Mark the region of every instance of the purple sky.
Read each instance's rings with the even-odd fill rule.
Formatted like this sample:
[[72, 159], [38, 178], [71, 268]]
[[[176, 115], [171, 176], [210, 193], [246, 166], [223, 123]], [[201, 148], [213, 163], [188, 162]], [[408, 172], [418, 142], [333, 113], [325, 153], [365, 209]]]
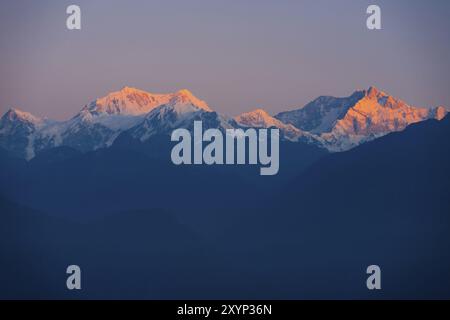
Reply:
[[[350, 0], [270, 0], [160, 0], [107, 0], [39, 0], [2, 1], [0, 5], [0, 108], [2, 115], [9, 107], [14, 106], [37, 115], [60, 119], [71, 117], [90, 101], [128, 85], [152, 92], [172, 92], [186, 87], [218, 112], [233, 115], [259, 107], [273, 113], [302, 106], [319, 95], [347, 95], [356, 90], [374, 85], [414, 105], [423, 106], [450, 105], [450, 36], [450, 0], [412, 0], [380, 1]], [[371, 3], [381, 5], [383, 31], [368, 31], [365, 25], [367, 6]], [[70, 4], [79, 4], [82, 10], [82, 31], [68, 31], [65, 25], [66, 7]]]

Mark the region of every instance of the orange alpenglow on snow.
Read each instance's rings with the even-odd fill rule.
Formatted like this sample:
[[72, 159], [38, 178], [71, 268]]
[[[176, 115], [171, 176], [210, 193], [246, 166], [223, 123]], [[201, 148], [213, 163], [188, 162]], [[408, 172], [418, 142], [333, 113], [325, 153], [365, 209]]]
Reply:
[[53, 121], [36, 117], [28, 113], [15, 109], [9, 111], [0, 119], [0, 147], [13, 150], [18, 157], [30, 159], [39, 151], [59, 146], [67, 146], [75, 148], [83, 152], [111, 146], [117, 137], [124, 132], [136, 139], [144, 141], [156, 135], [168, 135], [175, 128], [192, 128], [194, 121], [204, 121], [206, 127], [224, 130], [238, 128], [278, 128], [281, 139], [316, 145], [332, 152], [346, 151], [366, 142], [396, 131], [401, 131], [411, 124], [430, 119], [442, 120], [449, 112], [445, 107], [429, 108], [420, 108], [414, 107], [374, 87], [364, 90], [356, 91], [348, 97], [339, 98], [328, 96], [321, 96], [303, 107], [272, 116], [261, 108], [232, 118], [213, 112], [206, 102], [197, 98], [186, 88], [173, 93], [156, 94], [130, 87], [124, 87], [120, 90], [111, 93], [88, 104], [74, 117], [65, 121]]

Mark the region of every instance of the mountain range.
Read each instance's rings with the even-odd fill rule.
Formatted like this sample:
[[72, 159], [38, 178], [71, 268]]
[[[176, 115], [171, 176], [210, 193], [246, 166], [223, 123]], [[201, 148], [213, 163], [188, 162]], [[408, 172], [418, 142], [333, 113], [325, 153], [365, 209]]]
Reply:
[[[170, 157], [166, 149], [155, 159], [153, 153], [168, 144], [164, 134], [142, 142], [124, 133], [110, 147], [84, 153], [65, 146], [42, 151], [30, 161], [16, 158], [0, 147], [0, 284], [0, 298], [13, 299], [51, 298], [118, 299], [428, 299], [448, 299], [450, 295], [450, 205], [448, 194], [450, 187], [450, 116], [440, 121], [432, 119], [411, 125], [401, 132], [392, 133], [346, 152], [330, 153], [314, 145], [303, 142], [280, 141], [280, 175], [268, 177], [249, 175], [253, 180], [244, 178], [249, 166], [175, 166], [160, 156]], [[67, 266], [75, 263], [81, 266], [85, 285], [81, 291], [70, 291], [65, 288]], [[382, 272], [382, 290], [366, 290], [366, 267], [373, 264], [380, 265]], [[288, 181], [277, 183], [282, 176], [288, 176]]]
[[[2, 118], [0, 156], [0, 262], [0, 298], [36, 298], [267, 299], [421, 299], [425, 298], [448, 299], [450, 295], [450, 206], [448, 194], [450, 187], [450, 118], [444, 108], [426, 109], [411, 107], [375, 88], [356, 92], [346, 98], [320, 97], [302, 108], [272, 116], [260, 108], [233, 118], [222, 116], [186, 90], [166, 95], [154, 95], [128, 87], [88, 104], [71, 120], [59, 122], [42, 119], [18, 110], [11, 110]], [[219, 128], [279, 128], [283, 135], [280, 145], [280, 170], [278, 175], [261, 177], [254, 166], [176, 166], [170, 160], [171, 141], [167, 138], [174, 127], [190, 128], [195, 119], [203, 120], [204, 126]], [[66, 290], [66, 267], [75, 263], [82, 267], [85, 286], [78, 292]], [[366, 290], [366, 267], [374, 263], [382, 268], [382, 291]]]
[[234, 128], [279, 128], [283, 140], [294, 142], [303, 142], [317, 146], [331, 152], [347, 151], [357, 146], [390, 133], [403, 130], [411, 124], [430, 119], [442, 120], [449, 111], [445, 107], [427, 108], [414, 107], [374, 87], [364, 90], [356, 91], [350, 96], [342, 98], [322, 96], [300, 108], [280, 113], [274, 116], [261, 109], [244, 113], [233, 118], [219, 114], [211, 109], [207, 103], [196, 97], [186, 89], [171, 94], [155, 94], [129, 87], [125, 87], [119, 91], [111, 93], [84, 106], [78, 114], [66, 121], [56, 121], [40, 118], [26, 112], [13, 108], [6, 112], [0, 120], [0, 146], [16, 157], [30, 160], [43, 151], [57, 147], [66, 146], [84, 152], [110, 147], [120, 135], [126, 135], [145, 143], [153, 137], [168, 135], [176, 128], [192, 129], [194, 120], [202, 120], [204, 128], [218, 128], [222, 130]]

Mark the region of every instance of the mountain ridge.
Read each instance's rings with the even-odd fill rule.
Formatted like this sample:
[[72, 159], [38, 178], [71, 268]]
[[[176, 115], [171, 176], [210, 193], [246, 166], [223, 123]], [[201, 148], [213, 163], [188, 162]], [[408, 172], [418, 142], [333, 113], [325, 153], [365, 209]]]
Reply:
[[372, 86], [368, 89], [356, 91], [348, 97], [321, 96], [301, 108], [279, 113], [274, 116], [262, 109], [245, 112], [233, 118], [225, 116], [213, 111], [206, 102], [196, 97], [187, 89], [165, 94], [151, 93], [136, 88], [126, 87], [96, 99], [82, 108], [78, 114], [66, 121], [54, 121], [37, 117], [27, 112], [12, 107], [0, 120], [0, 146], [27, 160], [31, 159], [41, 151], [60, 146], [68, 146], [83, 152], [110, 147], [120, 134], [128, 132], [135, 138], [144, 141], [156, 135], [170, 134], [171, 130], [180, 127], [191, 129], [194, 120], [205, 121], [205, 128], [218, 128], [223, 130], [237, 128], [279, 128], [283, 138], [292, 142], [301, 141], [317, 145], [331, 152], [347, 151], [359, 145], [393, 132], [403, 130], [411, 124], [434, 118], [440, 120], [445, 117], [449, 109], [441, 106], [431, 109], [414, 107]]
[[413, 107], [373, 86], [366, 90], [356, 91], [351, 95], [343, 98], [337, 98], [329, 96], [322, 96], [312, 101], [302, 108], [277, 114], [275, 117], [286, 123], [290, 123], [301, 129], [309, 131], [320, 137], [324, 147], [333, 152], [347, 151], [361, 144], [383, 136], [389, 133], [403, 130], [411, 124], [434, 118], [440, 120], [444, 118], [449, 111], [444, 107], [428, 108]]

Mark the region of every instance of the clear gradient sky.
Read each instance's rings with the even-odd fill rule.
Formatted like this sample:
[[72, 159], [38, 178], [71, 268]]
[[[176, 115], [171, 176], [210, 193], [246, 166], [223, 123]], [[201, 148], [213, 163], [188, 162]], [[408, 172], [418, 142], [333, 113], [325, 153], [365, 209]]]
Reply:
[[[74, 115], [88, 102], [126, 85], [157, 93], [172, 92], [186, 87], [217, 111], [231, 116], [259, 107], [273, 113], [302, 106], [319, 95], [346, 96], [355, 90], [375, 85], [413, 105], [422, 106], [450, 105], [450, 1], [446, 0], [295, 0], [70, 0], [0, 0], [0, 113], [4, 113], [9, 107], [14, 106], [37, 115], [58, 119], [65, 119]], [[366, 27], [366, 9], [369, 4], [381, 5], [383, 31], [369, 31]], [[66, 30], [66, 6], [77, 3], [82, 9], [82, 31]]]

